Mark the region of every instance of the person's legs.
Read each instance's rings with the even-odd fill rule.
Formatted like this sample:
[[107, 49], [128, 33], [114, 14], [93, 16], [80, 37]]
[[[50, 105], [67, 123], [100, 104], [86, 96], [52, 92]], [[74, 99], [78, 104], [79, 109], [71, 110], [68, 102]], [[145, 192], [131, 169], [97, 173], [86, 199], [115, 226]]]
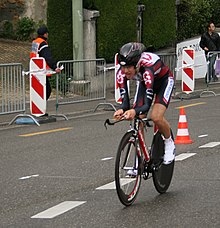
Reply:
[[211, 58], [212, 60], [211, 56], [207, 55], [206, 58], [208, 66], [207, 68], [206, 79], [205, 80], [207, 84], [210, 82], [211, 82], [212, 74], [212, 67]]
[[216, 75], [215, 68], [214, 67], [216, 62], [217, 54], [215, 54], [214, 56], [213, 54], [212, 63], [212, 77], [214, 82], [217, 81], [218, 81], [218, 79]]
[[210, 72], [211, 70], [210, 74], [212, 79], [213, 82], [215, 78], [215, 71], [214, 66], [216, 58], [216, 55], [213, 54], [210, 59]]
[[208, 57], [209, 56], [205, 55], [207, 67], [207, 71], [205, 77], [205, 83], [208, 84], [209, 80], [208, 82], [209, 70], [209, 65], [208, 61], [209, 63]]
[[153, 107], [152, 106], [151, 118], [158, 128], [161, 133], [165, 138], [169, 138], [171, 134], [170, 131], [170, 126], [168, 122], [165, 118], [164, 116], [165, 112], [168, 107], [171, 97], [174, 84], [174, 80], [173, 77], [168, 77], [161, 81], [161, 83], [159, 87], [155, 89], [156, 96], [155, 99]]
[[165, 110], [166, 112], [166, 107], [164, 105], [157, 103], [155, 105], [154, 103], [151, 114], [151, 118], [158, 128], [160, 132], [165, 138], [169, 138], [171, 134], [170, 133], [170, 128], [169, 124], [165, 118], [164, 119]]
[[164, 164], [169, 164], [174, 160], [175, 156], [175, 147], [174, 142], [171, 136], [170, 126], [168, 122], [165, 118], [164, 116], [166, 109], [167, 108], [163, 105], [159, 103], [157, 103], [153, 105], [153, 106], [151, 114], [151, 118], [156, 126], [157, 126], [160, 133], [164, 136], [165, 140], [165, 149], [164, 160]]
[[51, 92], [51, 87], [50, 82], [48, 77], [46, 77], [46, 100], [48, 100], [50, 96]]
[[214, 67], [217, 55], [215, 54], [213, 54], [209, 56], [208, 72], [209, 76], [209, 82], [215, 81], [219, 80], [218, 79], [215, 74], [215, 70]]

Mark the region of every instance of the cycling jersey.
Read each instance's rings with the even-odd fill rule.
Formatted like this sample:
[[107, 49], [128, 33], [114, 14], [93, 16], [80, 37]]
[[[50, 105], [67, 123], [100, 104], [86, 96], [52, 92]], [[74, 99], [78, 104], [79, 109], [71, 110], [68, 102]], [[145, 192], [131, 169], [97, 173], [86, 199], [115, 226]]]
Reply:
[[[167, 107], [169, 103], [171, 97], [172, 91], [174, 84], [173, 74], [169, 69], [162, 61], [159, 56], [153, 53], [147, 52], [143, 52], [139, 61], [137, 65], [138, 72], [132, 80], [136, 80], [136, 91], [132, 108], [136, 110], [136, 114], [143, 114], [148, 112], [152, 103], [155, 94], [156, 94], [155, 101], [153, 102], [162, 104]], [[122, 99], [122, 103], [121, 108], [125, 111], [130, 109], [130, 101], [127, 84], [127, 79], [124, 73], [121, 68], [117, 71], [116, 79], [120, 89], [120, 94]]]

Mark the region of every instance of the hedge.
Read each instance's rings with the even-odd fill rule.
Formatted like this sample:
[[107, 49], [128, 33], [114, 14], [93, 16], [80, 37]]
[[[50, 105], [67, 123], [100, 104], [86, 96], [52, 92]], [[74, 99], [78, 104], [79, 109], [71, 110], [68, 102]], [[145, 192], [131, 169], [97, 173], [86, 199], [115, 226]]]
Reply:
[[73, 46], [72, 41], [72, 0], [48, 0], [47, 20], [47, 24], [49, 31], [49, 37], [48, 41], [54, 58], [60, 60], [67, 60], [72, 59], [72, 50]]
[[[100, 16], [97, 20], [97, 57], [104, 57], [108, 62], [112, 62], [114, 58], [114, 54], [118, 51], [119, 47], [128, 42], [137, 40], [136, 24], [137, 14], [137, 0], [110, 0], [106, 1], [100, 0], [83, 0], [83, 7], [89, 9], [96, 9], [100, 11]], [[143, 0], [142, 4], [146, 5], [146, 9], [143, 13], [143, 26], [142, 41], [146, 46], [153, 45], [155, 49], [161, 48], [171, 44], [175, 41], [176, 35], [175, 24], [175, 0]], [[72, 59], [72, 54], [72, 0], [62, 0], [58, 1], [54, 0], [48, 0], [48, 25], [50, 33], [54, 35], [48, 39], [49, 40], [54, 55], [60, 59]]]

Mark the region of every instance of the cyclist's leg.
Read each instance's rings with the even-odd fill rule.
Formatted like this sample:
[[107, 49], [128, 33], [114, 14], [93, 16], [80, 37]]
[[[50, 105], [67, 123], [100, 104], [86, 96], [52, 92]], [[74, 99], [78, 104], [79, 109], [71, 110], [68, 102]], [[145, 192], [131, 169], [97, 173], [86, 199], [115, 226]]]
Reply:
[[166, 110], [166, 108], [164, 105], [156, 103], [156, 104], [153, 105], [152, 113], [151, 114], [151, 118], [158, 128], [159, 132], [165, 137], [165, 149], [164, 160], [164, 164], [169, 164], [174, 160], [175, 156], [175, 147], [174, 142], [171, 136], [170, 126], [167, 120], [165, 119], [164, 114]]
[[158, 128], [161, 133], [165, 138], [169, 138], [171, 135], [169, 122], [165, 119], [164, 115], [166, 110], [167, 109], [171, 98], [174, 81], [172, 77], [167, 77], [162, 80], [160, 86], [155, 89], [156, 95], [153, 107], [152, 106], [151, 118]]
[[158, 88], [157, 94], [155, 100], [155, 102], [153, 106], [151, 114], [151, 118], [158, 128], [160, 132], [165, 138], [165, 147], [164, 164], [168, 164], [174, 160], [175, 156], [175, 146], [173, 140], [171, 136], [170, 126], [168, 122], [165, 118], [164, 115], [167, 108], [169, 104], [172, 92], [173, 84], [173, 78], [169, 77], [162, 81], [160, 88]]
[[158, 103], [155, 103], [152, 108], [151, 114], [151, 118], [156, 126], [157, 126], [160, 132], [165, 138], [169, 138], [171, 135], [170, 130], [170, 126], [168, 122], [165, 118], [164, 116], [166, 109], [167, 108], [163, 105]]

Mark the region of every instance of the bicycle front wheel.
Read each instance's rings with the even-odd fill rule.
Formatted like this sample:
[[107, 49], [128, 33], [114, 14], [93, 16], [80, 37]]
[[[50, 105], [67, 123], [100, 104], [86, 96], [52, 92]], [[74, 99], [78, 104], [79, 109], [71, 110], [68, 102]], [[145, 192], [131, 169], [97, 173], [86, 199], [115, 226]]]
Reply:
[[141, 183], [141, 173], [142, 175], [141, 160], [142, 162], [140, 150], [138, 148], [136, 139], [134, 136], [134, 132], [130, 131], [132, 132], [127, 132], [122, 139], [119, 145], [116, 158], [115, 167], [115, 180], [116, 188], [119, 199], [123, 205], [128, 206], [130, 206], [135, 200], [139, 191], [139, 190]]
[[168, 165], [163, 164], [164, 148], [164, 141], [160, 133], [158, 131], [154, 136], [154, 137], [151, 149], [152, 169], [153, 182], [156, 189], [159, 193], [165, 193], [169, 187], [172, 179], [174, 167], [174, 161], [172, 162]]

